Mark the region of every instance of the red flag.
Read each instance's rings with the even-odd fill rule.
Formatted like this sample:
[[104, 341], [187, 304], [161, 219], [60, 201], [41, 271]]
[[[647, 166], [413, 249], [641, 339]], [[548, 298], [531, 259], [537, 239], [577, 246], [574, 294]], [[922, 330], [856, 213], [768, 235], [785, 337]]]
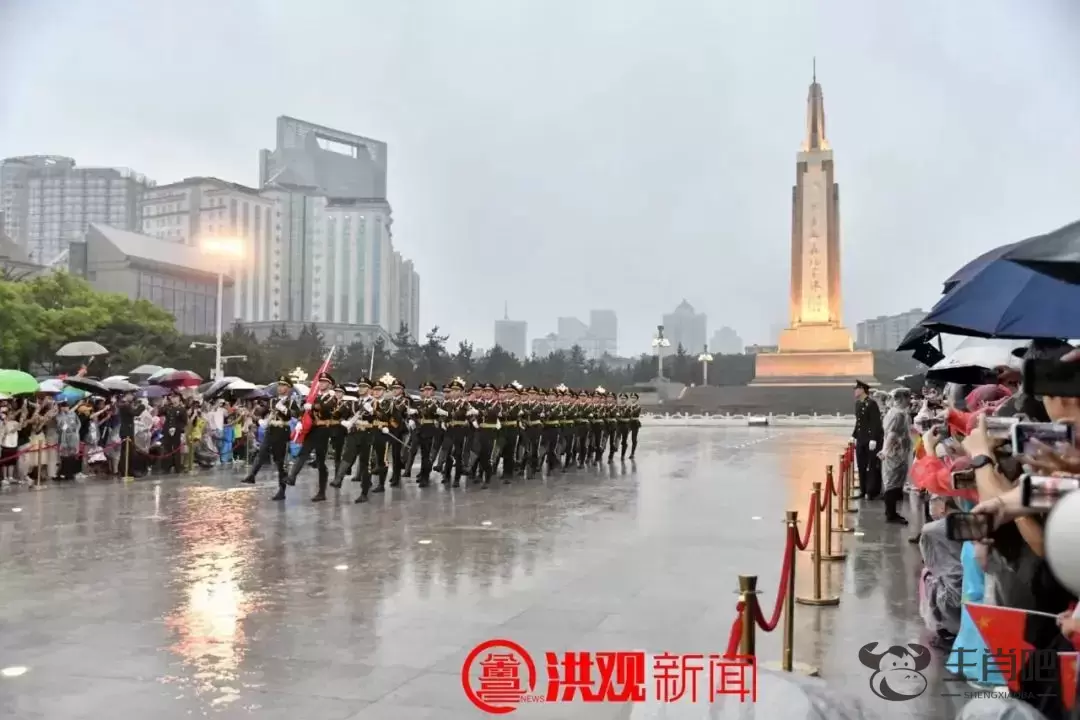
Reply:
[[[326, 358], [316, 373], [309, 388], [309, 391], [305, 401], [309, 405], [313, 403], [318, 394], [318, 384], [323, 375], [328, 372], [336, 346], [332, 346], [330, 349]], [[302, 444], [313, 424], [313, 418], [310, 410], [306, 410], [303, 415], [297, 430], [295, 441], [300, 444]]]
[[1074, 710], [1076, 703], [1078, 660], [1080, 653], [1074, 652], [1057, 653], [1059, 658], [1060, 688], [1060, 696], [1062, 704], [1066, 710]]
[[964, 605], [985, 643], [990, 657], [996, 668], [1006, 680], [1010, 689], [1014, 692], [1020, 692], [1021, 671], [1025, 660], [1035, 648], [1026, 638], [1028, 613], [1020, 609], [968, 602]]

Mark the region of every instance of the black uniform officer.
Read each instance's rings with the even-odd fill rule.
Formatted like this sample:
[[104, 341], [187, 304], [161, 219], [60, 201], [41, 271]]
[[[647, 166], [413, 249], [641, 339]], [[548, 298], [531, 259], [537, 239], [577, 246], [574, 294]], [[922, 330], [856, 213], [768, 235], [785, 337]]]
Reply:
[[427, 381], [420, 386], [421, 396], [418, 409], [418, 426], [414, 434], [411, 444], [413, 453], [418, 449], [421, 457], [421, 465], [417, 479], [419, 487], [427, 487], [430, 481], [430, 474], [434, 460], [435, 439], [440, 421], [439, 412], [439, 403], [434, 397], [436, 386], [433, 382]]
[[856, 459], [860, 482], [860, 489], [863, 496], [870, 500], [876, 499], [882, 490], [881, 470], [877, 455], [882, 446], [884, 434], [880, 409], [875, 401], [870, 396], [870, 386], [864, 382], [857, 380], [855, 388], [856, 407], [855, 409], [856, 421], [852, 436], [856, 442]]
[[[300, 451], [291, 468], [286, 481], [287, 485], [295, 485], [297, 476], [310, 457], [314, 454], [318, 476], [318, 491], [312, 498], [313, 503], [326, 500], [325, 492], [330, 478], [326, 462], [330, 439], [330, 431], [333, 425], [337, 423], [336, 417], [337, 403], [333, 389], [334, 383], [332, 376], [325, 374], [319, 378], [318, 393], [311, 404], [304, 404], [304, 412], [310, 412], [312, 424], [302, 444]], [[280, 494], [284, 496], [283, 490]]]
[[285, 375], [278, 379], [276, 387], [276, 396], [271, 402], [265, 421], [263, 440], [259, 447], [254, 463], [242, 482], [253, 484], [256, 476], [262, 466], [272, 459], [277, 468], [279, 487], [273, 500], [284, 500], [287, 476], [285, 461], [287, 456], [290, 436], [290, 421], [300, 415], [300, 406], [293, 394], [293, 381]]

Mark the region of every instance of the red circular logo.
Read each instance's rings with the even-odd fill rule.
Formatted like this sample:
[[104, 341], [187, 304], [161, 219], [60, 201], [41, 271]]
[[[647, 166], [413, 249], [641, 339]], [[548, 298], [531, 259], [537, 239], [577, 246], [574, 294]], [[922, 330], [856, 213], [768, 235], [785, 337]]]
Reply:
[[[536, 667], [531, 657], [523, 647], [513, 641], [502, 639], [493, 639], [480, 644], [471, 651], [464, 661], [461, 674], [462, 685], [467, 698], [481, 711], [491, 714], [506, 714], [514, 711], [525, 696], [536, 688]], [[474, 680], [473, 676], [474, 664], [480, 667], [479, 677]]]

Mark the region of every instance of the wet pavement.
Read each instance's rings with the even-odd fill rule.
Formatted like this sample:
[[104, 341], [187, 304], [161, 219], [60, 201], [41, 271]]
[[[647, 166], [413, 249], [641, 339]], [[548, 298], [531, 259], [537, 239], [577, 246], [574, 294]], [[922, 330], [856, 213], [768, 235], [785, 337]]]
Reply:
[[[723, 652], [731, 626], [738, 573], [760, 573], [763, 604], [771, 609], [782, 557], [784, 509], [806, 510], [810, 481], [823, 479], [824, 464], [835, 461], [849, 434], [838, 428], [643, 428], [637, 461], [481, 490], [418, 489], [412, 485], [362, 506], [350, 503], [358, 484], [324, 504], [310, 504], [313, 476], [307, 470], [285, 504], [272, 503], [270, 472], [254, 487], [237, 485], [233, 472], [122, 482], [96, 481], [32, 491], [16, 487], [0, 491], [0, 668], [25, 667], [18, 677], [0, 677], [0, 717], [23, 720], [81, 718], [295, 718], [299, 720], [482, 718], [462, 693], [461, 665], [474, 645], [493, 638], [512, 639], [538, 658], [542, 677], [544, 651], [644, 650], [650, 653]], [[916, 612], [918, 553], [901, 528], [883, 525], [879, 505], [852, 516], [859, 533], [842, 536], [848, 559], [827, 566], [826, 591], [842, 595], [839, 608], [797, 608], [795, 658], [818, 667], [831, 686], [860, 698], [883, 717], [944, 717], [949, 707], [931, 670], [931, 689], [915, 700], [891, 704], [872, 695], [857, 649], [872, 640], [892, 644], [921, 638]], [[512, 718], [635, 718], [650, 715], [642, 706], [567, 704], [521, 705]], [[757, 637], [759, 659], [779, 658], [780, 632]], [[798, 594], [810, 592], [809, 560], [804, 553], [798, 563]]]

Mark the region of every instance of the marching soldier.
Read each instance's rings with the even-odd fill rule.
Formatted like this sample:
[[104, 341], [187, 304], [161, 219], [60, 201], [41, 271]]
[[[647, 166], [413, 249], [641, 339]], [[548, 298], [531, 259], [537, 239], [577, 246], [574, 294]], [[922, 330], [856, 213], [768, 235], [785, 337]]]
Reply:
[[600, 464], [603, 451], [604, 434], [606, 426], [605, 407], [605, 399], [606, 391], [601, 385], [594, 392], [590, 399], [589, 446], [587, 461], [590, 464]]
[[520, 444], [522, 448], [520, 453], [521, 473], [523, 477], [527, 468], [534, 475], [540, 474], [540, 463], [539, 448], [544, 425], [541, 418], [542, 412], [542, 400], [539, 388], [532, 386], [525, 391], [525, 401], [522, 406], [521, 421], [524, 427], [520, 437]]
[[[634, 459], [638, 442], [638, 433], [641, 426], [640, 417], [639, 395], [636, 393], [631, 393], [628, 413], [631, 442], [629, 460]], [[625, 453], [625, 442], [622, 449], [624, 455]]]
[[515, 381], [504, 386], [500, 394], [500, 426], [497, 437], [496, 454], [492, 466], [496, 469], [501, 459], [503, 470], [501, 475], [508, 485], [514, 473], [518, 439], [521, 428], [519, 394], [521, 385]]
[[379, 478], [378, 485], [371, 491], [375, 493], [384, 493], [386, 485], [388, 443], [391, 436], [390, 423], [394, 416], [393, 399], [384, 393], [390, 389], [390, 385], [395, 379], [387, 373], [372, 386], [373, 410], [371, 450], [373, 471]]
[[575, 436], [577, 465], [579, 469], [584, 468], [589, 455], [589, 443], [592, 417], [591, 396], [591, 391], [581, 390], [578, 396], [579, 413], [576, 418], [574, 430]]
[[605, 428], [604, 433], [608, 446], [608, 464], [613, 464], [613, 459], [618, 443], [618, 412], [617, 399], [614, 393], [607, 393], [605, 397], [606, 404], [605, 409]]
[[561, 414], [560, 429], [561, 440], [563, 444], [563, 471], [567, 472], [572, 468], [575, 458], [576, 425], [580, 412], [580, 408], [577, 402], [578, 395], [577, 391], [561, 386], [563, 395], [563, 410]]
[[[347, 411], [340, 414], [344, 419], [340, 422], [345, 432], [342, 461], [335, 473], [331, 486], [340, 489], [346, 476], [353, 474], [353, 482], [363, 482], [366, 477], [367, 484], [361, 486], [361, 498], [355, 502], [365, 502], [370, 488], [370, 478], [364, 471], [370, 461], [371, 436], [370, 431], [372, 414], [370, 391], [372, 383], [369, 378], [363, 377], [357, 380], [357, 397], [349, 402]], [[355, 473], [351, 473], [355, 463]]]
[[430, 482], [430, 474], [434, 458], [435, 441], [440, 420], [438, 401], [433, 397], [437, 386], [429, 381], [420, 385], [421, 397], [417, 411], [419, 424], [414, 436], [412, 453], [418, 448], [421, 456], [421, 466], [418, 474], [417, 483], [419, 487], [427, 487]]
[[479, 412], [478, 422], [474, 425], [476, 432], [477, 469], [482, 481], [482, 488], [488, 488], [494, 472], [493, 464], [496, 448], [498, 433], [502, 426], [500, 419], [501, 406], [495, 386], [489, 383], [483, 386], [484, 395], [483, 402], [483, 408]]
[[293, 381], [286, 376], [280, 376], [276, 386], [276, 397], [272, 403], [267, 414], [263, 440], [259, 447], [255, 461], [248, 473], [242, 480], [243, 483], [254, 484], [255, 478], [262, 466], [272, 459], [277, 468], [279, 488], [277, 493], [273, 496], [273, 500], [284, 500], [287, 475], [285, 467], [290, 435], [290, 421], [300, 415], [300, 407], [292, 393]]
[[340, 423], [344, 418], [341, 413], [349, 412], [349, 408], [344, 401], [346, 391], [344, 386], [337, 384], [334, 388], [334, 396], [337, 404], [332, 423], [329, 428], [329, 451], [328, 456], [332, 457], [335, 475], [341, 465], [344, 441], [346, 432]]
[[441, 472], [444, 484], [450, 483], [452, 474], [452, 487], [458, 487], [468, 458], [470, 435], [467, 431], [468, 427], [470, 404], [463, 396], [465, 388], [464, 380], [459, 377], [449, 383], [447, 395], [442, 408], [447, 425], [443, 442], [443, 453], [445, 457], [445, 463]]
[[549, 473], [554, 471], [560, 467], [558, 453], [561, 434], [561, 412], [560, 393], [559, 388], [544, 391], [539, 417], [542, 423], [541, 436], [544, 459], [542, 464], [546, 464]]
[[405, 458], [409, 457], [408, 438], [411, 434], [413, 424], [412, 417], [417, 411], [411, 407], [411, 400], [405, 393], [405, 384], [398, 379], [390, 379], [391, 393], [391, 410], [389, 447], [392, 471], [390, 483], [390, 487], [400, 487]]
[[[312, 424], [286, 480], [287, 485], [295, 485], [297, 475], [314, 453], [318, 475], [318, 491], [312, 498], [313, 502], [326, 501], [325, 491], [329, 480], [326, 462], [330, 438], [330, 428], [337, 422], [335, 418], [337, 407], [337, 402], [333, 391], [334, 379], [328, 374], [323, 374], [318, 380], [318, 393], [313, 403], [304, 405], [304, 410], [312, 413]], [[278, 494], [284, 499], [284, 488]]]

